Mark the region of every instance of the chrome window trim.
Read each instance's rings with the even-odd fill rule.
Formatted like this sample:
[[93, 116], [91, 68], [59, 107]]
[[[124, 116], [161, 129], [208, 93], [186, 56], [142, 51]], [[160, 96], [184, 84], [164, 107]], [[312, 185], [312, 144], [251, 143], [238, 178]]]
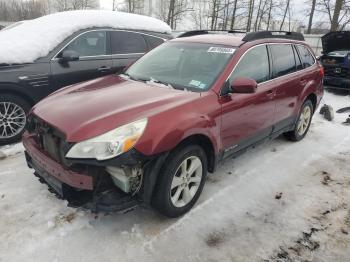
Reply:
[[[126, 30], [120, 29], [90, 29], [92, 30], [85, 31], [79, 34], [72, 39], [66, 44], [55, 54], [51, 60], [52, 61], [59, 60], [59, 58], [57, 58], [58, 54], [62, 52], [66, 47], [79, 37], [84, 34], [91, 32], [102, 31], [107, 32], [112, 31], [116, 31], [121, 32], [119, 31], [125, 32], [136, 33], [153, 37], [163, 40], [165, 43], [167, 40], [167, 39], [149, 34], [141, 32], [135, 31]], [[80, 58], [102, 57], [116, 55], [125, 55], [142, 54], [146, 54], [144, 53], [126, 53], [122, 54], [112, 54], [106, 55], [86, 56], [81, 56]]]
[[[264, 45], [266, 46], [271, 45], [282, 45], [280, 44], [289, 45], [298, 45], [306, 47], [308, 49], [309, 49], [308, 47], [302, 44], [296, 43], [263, 43], [251, 47], [244, 52], [235, 65], [231, 72], [227, 78], [225, 82], [227, 82], [233, 73], [237, 66], [240, 62], [242, 58], [246, 55], [246, 53], [256, 47]], [[260, 83], [258, 83], [258, 86], [262, 84], [264, 84], [282, 77], [290, 76], [295, 74], [312, 67], [315, 65], [317, 60], [315, 58], [312, 52], [309, 51], [311, 50], [308, 50], [311, 55], [312, 55], [314, 59], [314, 63], [310, 66], [294, 72], [286, 74], [286, 75], [276, 77]]]

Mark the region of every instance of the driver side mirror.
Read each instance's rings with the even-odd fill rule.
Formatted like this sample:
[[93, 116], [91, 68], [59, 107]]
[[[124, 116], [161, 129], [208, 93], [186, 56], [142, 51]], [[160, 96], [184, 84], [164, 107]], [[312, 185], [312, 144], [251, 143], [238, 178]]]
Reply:
[[254, 80], [249, 78], [237, 77], [232, 83], [230, 87], [232, 93], [243, 93], [241, 94], [255, 93], [257, 89], [257, 82]]
[[79, 55], [76, 51], [70, 50], [65, 50], [65, 52], [64, 50], [60, 59], [60, 62], [66, 62], [75, 61], [79, 60]]

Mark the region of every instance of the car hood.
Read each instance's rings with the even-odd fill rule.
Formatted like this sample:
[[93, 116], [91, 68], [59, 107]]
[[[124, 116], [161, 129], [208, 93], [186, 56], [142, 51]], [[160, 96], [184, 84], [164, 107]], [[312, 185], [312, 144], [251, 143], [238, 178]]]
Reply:
[[324, 54], [328, 54], [329, 52], [343, 50], [350, 50], [350, 31], [341, 31], [337, 32], [331, 32], [326, 34], [321, 38], [322, 40], [323, 52]]
[[200, 97], [200, 93], [191, 92], [173, 89], [163, 86], [159, 86], [125, 79], [118, 76], [112, 75], [105, 77], [64, 88], [52, 94], [37, 104], [33, 109], [33, 114], [64, 133], [68, 142], [79, 142], [99, 135], [125, 124], [163, 112], [168, 109], [190, 102], [194, 99]]

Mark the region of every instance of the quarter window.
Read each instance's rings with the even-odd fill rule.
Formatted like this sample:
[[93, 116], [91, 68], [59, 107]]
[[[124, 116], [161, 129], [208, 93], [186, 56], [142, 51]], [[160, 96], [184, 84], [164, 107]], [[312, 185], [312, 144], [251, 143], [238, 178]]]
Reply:
[[302, 62], [304, 68], [310, 67], [311, 66], [315, 63], [315, 59], [314, 58], [310, 52], [307, 48], [301, 45], [298, 45], [297, 48], [299, 52]]
[[273, 55], [274, 74], [275, 72], [276, 77], [282, 76], [296, 71], [296, 67], [294, 53], [291, 45], [287, 44], [274, 44], [269, 46]]
[[260, 83], [269, 80], [270, 76], [269, 63], [269, 59], [266, 46], [262, 45], [263, 46], [258, 46], [253, 48], [246, 53], [240, 61], [234, 70], [230, 78], [231, 83], [235, 78], [240, 77], [248, 78], [253, 79], [258, 83]]
[[143, 53], [147, 51], [147, 46], [145, 40], [141, 34], [129, 32], [119, 31], [112, 31], [111, 33], [111, 37], [112, 53], [115, 54], [120, 54], [139, 53]]
[[303, 69], [303, 65], [302, 64], [299, 56], [295, 48], [296, 48], [295, 45], [293, 49], [296, 63], [296, 67], [298, 71], [299, 70]]
[[[71, 42], [64, 50], [65, 51], [67, 50], [74, 51], [80, 55], [78, 56], [93, 56], [106, 55], [106, 32], [104, 31], [92, 31], [83, 34]], [[58, 56], [59, 58], [62, 54], [62, 51]]]

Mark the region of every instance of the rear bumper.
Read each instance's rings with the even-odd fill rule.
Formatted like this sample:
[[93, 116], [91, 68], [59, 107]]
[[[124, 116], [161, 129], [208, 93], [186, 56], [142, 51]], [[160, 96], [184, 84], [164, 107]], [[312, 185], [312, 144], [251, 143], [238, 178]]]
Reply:
[[93, 190], [93, 177], [88, 175], [87, 173], [78, 173], [68, 169], [58, 163], [49, 156], [44, 153], [38, 148], [33, 136], [27, 133], [25, 133], [22, 140], [26, 151], [26, 157], [27, 163], [29, 167], [34, 169], [46, 182], [56, 189], [57, 185], [61, 183], [67, 184], [71, 187], [79, 189], [88, 190]]
[[350, 79], [340, 77], [326, 76], [328, 75], [324, 76], [324, 84], [326, 85], [330, 85], [331, 87], [335, 87], [339, 89], [345, 89], [350, 90]]

